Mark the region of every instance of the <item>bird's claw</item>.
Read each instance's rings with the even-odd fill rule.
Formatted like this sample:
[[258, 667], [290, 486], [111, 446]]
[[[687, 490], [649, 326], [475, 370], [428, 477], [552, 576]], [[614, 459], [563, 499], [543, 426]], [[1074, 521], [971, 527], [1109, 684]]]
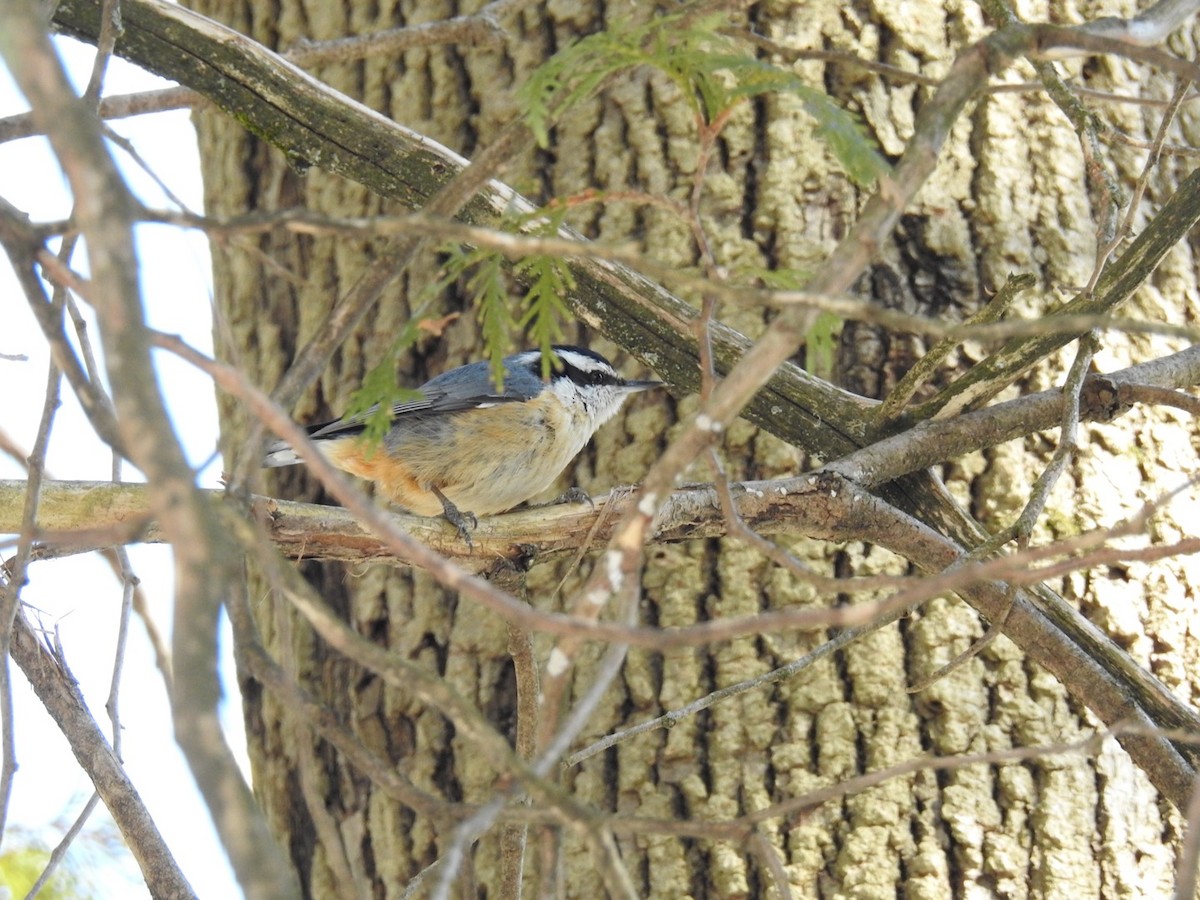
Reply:
[[587, 503], [594, 509], [596, 505], [586, 490], [576, 486], [567, 489], [563, 494], [556, 498], [555, 503], [577, 503], [575, 504]]
[[457, 531], [462, 540], [467, 544], [469, 549], [473, 549], [473, 543], [470, 532], [478, 527], [478, 519], [474, 513], [467, 511], [462, 511], [439, 490], [434, 487], [433, 491], [443, 506], [443, 516]]

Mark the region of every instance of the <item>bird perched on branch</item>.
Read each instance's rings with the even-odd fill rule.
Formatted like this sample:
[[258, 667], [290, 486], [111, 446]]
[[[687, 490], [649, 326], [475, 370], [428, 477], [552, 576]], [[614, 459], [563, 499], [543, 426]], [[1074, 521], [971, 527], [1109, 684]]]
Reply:
[[[406, 511], [422, 516], [444, 515], [469, 542], [468, 520], [508, 510], [548, 488], [604, 422], [612, 418], [630, 394], [662, 386], [660, 381], [625, 380], [602, 355], [579, 346], [554, 346], [549, 379], [542, 378], [542, 354], [538, 349], [519, 352], [503, 359], [503, 386], [498, 390], [487, 361], [474, 362], [438, 375], [419, 388], [420, 398], [393, 405], [391, 426], [379, 444], [362, 437], [374, 410], [307, 428], [311, 438], [336, 468], [375, 482], [379, 493]], [[264, 466], [289, 466], [302, 461], [293, 448], [282, 441], [268, 446]]]

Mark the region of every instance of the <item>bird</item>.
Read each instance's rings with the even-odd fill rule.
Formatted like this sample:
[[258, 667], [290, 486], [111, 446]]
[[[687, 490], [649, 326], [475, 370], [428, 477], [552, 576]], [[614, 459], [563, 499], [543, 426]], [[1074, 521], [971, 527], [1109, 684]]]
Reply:
[[[418, 389], [419, 397], [392, 405], [390, 426], [380, 443], [367, 440], [363, 434], [377, 406], [363, 413], [307, 427], [310, 438], [336, 468], [374, 482], [377, 492], [401, 509], [418, 516], [444, 516], [470, 544], [468, 522], [477, 527], [477, 517], [506, 511], [546, 490], [590, 440], [599, 427], [615, 415], [629, 395], [663, 386], [658, 380], [625, 380], [603, 355], [582, 346], [553, 345], [548, 379], [543, 377], [543, 351], [526, 350], [504, 357], [502, 386], [498, 388], [488, 360], [456, 367], [429, 380]], [[278, 467], [302, 462], [294, 448], [282, 440], [267, 446], [263, 466]]]

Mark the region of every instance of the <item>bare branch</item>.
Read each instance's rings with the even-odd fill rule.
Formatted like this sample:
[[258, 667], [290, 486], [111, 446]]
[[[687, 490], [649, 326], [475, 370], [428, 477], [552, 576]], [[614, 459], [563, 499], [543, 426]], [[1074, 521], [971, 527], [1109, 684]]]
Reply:
[[148, 887], [155, 897], [184, 899], [195, 897], [139, 796], [94, 720], [76, 683], [60, 661], [44, 648], [23, 616], [18, 616], [13, 628], [12, 656], [29, 680], [40, 700], [62, 731], [80, 765], [92, 781], [138, 862]]

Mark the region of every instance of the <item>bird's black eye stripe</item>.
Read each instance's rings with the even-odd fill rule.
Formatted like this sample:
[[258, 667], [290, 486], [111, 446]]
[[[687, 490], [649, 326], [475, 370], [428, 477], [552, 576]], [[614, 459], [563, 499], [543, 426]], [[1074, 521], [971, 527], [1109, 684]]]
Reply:
[[560, 358], [560, 362], [555, 368], [555, 377], [566, 377], [574, 383], [583, 386], [614, 385], [622, 383], [622, 379], [615, 377], [612, 372], [603, 370], [586, 371], [568, 363]]
[[[590, 349], [573, 346], [565, 346], [555, 345], [553, 349], [558, 355], [554, 362], [551, 379], [566, 378], [577, 385], [584, 386], [617, 385], [624, 384], [624, 380], [608, 369], [608, 362], [601, 356]], [[567, 351], [596, 361], [602, 368], [587, 370], [572, 365], [560, 352]], [[542, 372], [540, 354], [536, 354], [531, 351], [531, 358], [528, 364], [529, 372], [540, 379]]]

